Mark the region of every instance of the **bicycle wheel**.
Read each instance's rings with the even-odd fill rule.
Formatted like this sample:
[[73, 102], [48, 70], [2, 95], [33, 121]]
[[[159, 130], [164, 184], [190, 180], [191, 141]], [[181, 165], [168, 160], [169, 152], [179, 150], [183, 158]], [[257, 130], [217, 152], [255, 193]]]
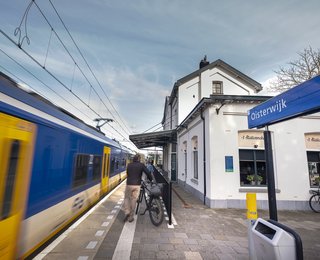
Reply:
[[319, 213], [320, 213], [320, 196], [319, 194], [315, 194], [311, 196], [309, 200], [309, 203], [310, 207], [314, 212]]
[[163, 222], [164, 216], [164, 211], [161, 202], [159, 198], [151, 198], [149, 212], [150, 218], [153, 225], [158, 226]]

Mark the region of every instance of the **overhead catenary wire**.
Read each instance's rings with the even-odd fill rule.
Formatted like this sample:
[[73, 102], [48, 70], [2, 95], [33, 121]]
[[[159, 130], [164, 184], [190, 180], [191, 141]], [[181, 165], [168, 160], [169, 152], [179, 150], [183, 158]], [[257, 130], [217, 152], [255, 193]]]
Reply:
[[53, 4], [51, 0], [49, 0], [49, 1], [58, 17], [68, 34], [73, 42], [88, 68], [91, 73], [96, 81], [103, 92], [105, 96], [114, 110], [118, 116], [123, 125], [126, 127], [130, 134], [130, 130], [129, 129], [123, 121], [117, 110], [114, 106], [103, 88], [100, 83], [95, 74], [88, 63], [82, 52], [75, 41], [69, 30], [65, 24], [63, 20], [59, 14], [57, 10]]
[[[15, 45], [19, 48], [34, 62], [41, 67], [52, 77], [71, 93], [82, 103], [98, 116], [101, 117], [101, 115], [94, 110], [90, 105], [90, 97], [88, 104], [72, 90], [72, 85], [70, 89], [55, 75], [45, 67], [48, 54], [49, 45], [50, 45], [52, 34], [53, 32], [63, 47], [79, 70], [90, 86], [90, 96], [92, 91], [98, 96], [100, 101], [112, 116], [116, 118], [104, 102], [100, 97], [98, 93], [92, 85], [86, 75], [78, 65], [74, 58], [58, 34], [55, 30], [51, 25], [49, 21], [38, 5], [35, 0], [31, 0], [31, 1], [26, 10], [19, 26], [15, 31], [15, 35], [19, 34], [19, 39], [17, 43], [8, 36], [4, 31], [0, 29], [0, 32]], [[27, 16], [30, 9], [33, 2], [51, 29], [51, 33], [46, 56], [45, 61], [43, 65], [23, 48], [22, 45], [24, 39], [27, 39], [28, 45], [30, 42], [29, 38], [27, 34]], [[111, 101], [105, 92], [96, 76], [76, 43], [62, 19], [57, 10], [54, 6], [50, 0], [50, 3], [55, 11], [61, 22], [68, 33], [73, 42], [87, 66], [93, 76], [114, 110], [122, 123], [126, 129], [130, 132], [130, 131], [123, 121], [117, 110], [113, 105]], [[24, 20], [25, 31], [26, 35], [21, 38], [21, 28]], [[108, 125], [124, 139], [130, 141], [111, 125]], [[115, 121], [128, 136], [129, 134], [121, 125], [116, 119]], [[57, 92], [51, 89], [53, 91], [57, 94]]]
[[[90, 86], [90, 91], [92, 90], [96, 93], [99, 98], [99, 100], [103, 103], [105, 107], [111, 115], [115, 118], [115, 117], [111, 111], [106, 105], [102, 99], [99, 96], [95, 89], [90, 82], [88, 78], [83, 71], [79, 66], [64, 43], [47, 18], [35, 0], [32, 0], [45, 20], [60, 42], [72, 60], [86, 80]], [[62, 19], [51, 1], [49, 0], [49, 1], [57, 15], [74, 44], [88, 67], [90, 72], [91, 72], [101, 89], [109, 102], [121, 121], [123, 122], [119, 114], [115, 108], [106, 94], [100, 83], [96, 77], [88, 63], [73, 38]], [[130, 135], [130, 133], [126, 132], [119, 123], [118, 124], [123, 131], [128, 135]]]
[[144, 133], [145, 133], [152, 129], [161, 124], [161, 126], [152, 131], [153, 132], [154, 132], [160, 129], [165, 127], [165, 126], [169, 125], [170, 121], [176, 114], [174, 114], [167, 118], [166, 119], [163, 124], [161, 123], [163, 122], [160, 122], [153, 126], [143, 132]]
[[[0, 48], [0, 51], [25, 71], [32, 76], [42, 84], [53, 92], [61, 98], [67, 103], [69, 104], [89, 119], [91, 119], [89, 116], [84, 113], [79, 109], [58, 93], [47, 84], [40, 79], [34, 74], [29, 70], [27, 69]], [[2, 66], [0, 65], [1, 68], [6, 71], [12, 75], [20, 81], [25, 84], [29, 86], [26, 82], [12, 72], [6, 69]], [[33, 88], [31, 88], [31, 89], [36, 92]], [[50, 101], [53, 103], [55, 102]], [[46, 98], [48, 99], [47, 96]]]
[[[0, 33], [2, 34], [11, 42], [17, 47], [34, 62], [44, 70], [61, 85], [66, 89], [73, 95], [83, 104], [87, 107], [98, 117], [103, 117], [93, 109], [87, 104], [75, 93], [71, 90], [57, 77], [50, 71], [41, 65], [39, 61], [38, 61], [30, 54], [20, 46], [12, 39], [1, 29], [0, 28]], [[109, 124], [110, 127], [123, 138], [131, 142], [116, 129], [111, 125]]]

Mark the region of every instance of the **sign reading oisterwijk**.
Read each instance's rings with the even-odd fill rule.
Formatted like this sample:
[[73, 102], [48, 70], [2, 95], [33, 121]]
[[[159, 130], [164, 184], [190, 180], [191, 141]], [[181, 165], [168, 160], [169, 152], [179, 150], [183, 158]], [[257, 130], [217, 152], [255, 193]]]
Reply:
[[320, 112], [320, 75], [319, 75], [281, 94], [276, 96], [269, 100], [253, 108], [248, 111], [248, 129], [256, 127], [259, 128], [296, 117], [313, 113]]

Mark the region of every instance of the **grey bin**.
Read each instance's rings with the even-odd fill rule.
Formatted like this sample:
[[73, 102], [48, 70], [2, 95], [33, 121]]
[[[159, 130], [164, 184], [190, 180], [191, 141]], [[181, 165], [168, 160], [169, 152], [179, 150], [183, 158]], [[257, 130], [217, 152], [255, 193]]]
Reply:
[[288, 259], [293, 260], [297, 259], [296, 254], [295, 239], [292, 235], [281, 228], [271, 223], [260, 218], [258, 218], [251, 230], [252, 234], [253, 243], [257, 259], [264, 259], [268, 260], [273, 259], [281, 259], [286, 260]]

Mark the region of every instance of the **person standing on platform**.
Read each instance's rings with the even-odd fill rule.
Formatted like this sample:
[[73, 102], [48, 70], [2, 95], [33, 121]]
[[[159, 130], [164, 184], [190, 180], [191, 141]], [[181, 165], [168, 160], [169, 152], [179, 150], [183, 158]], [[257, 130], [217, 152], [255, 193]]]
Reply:
[[144, 173], [146, 174], [148, 179], [152, 182], [152, 177], [151, 173], [146, 167], [143, 163], [140, 162], [140, 157], [139, 155], [135, 155], [133, 159], [133, 162], [129, 163], [127, 167], [127, 178], [125, 194], [124, 205], [124, 211], [125, 215], [124, 222], [128, 221], [131, 222], [134, 220], [134, 213], [136, 205], [140, 190], [142, 175]]
[[152, 178], [154, 178], [154, 170], [153, 161], [154, 160], [150, 159], [147, 164], [147, 166], [146, 166], [149, 171], [151, 172]]

